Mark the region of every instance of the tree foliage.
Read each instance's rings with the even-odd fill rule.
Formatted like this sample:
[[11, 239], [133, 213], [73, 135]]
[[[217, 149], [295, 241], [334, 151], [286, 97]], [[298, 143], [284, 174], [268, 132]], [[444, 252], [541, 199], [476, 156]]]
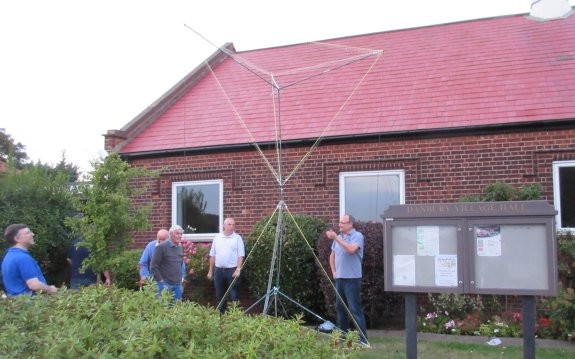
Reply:
[[19, 142], [16, 143], [12, 137], [4, 131], [0, 129], [0, 159], [8, 163], [12, 160], [16, 168], [21, 169], [28, 158], [28, 156], [25, 151], [25, 146]]
[[132, 231], [149, 228], [148, 217], [152, 204], [143, 204], [133, 205], [138, 196], [147, 190], [137, 180], [146, 177], [155, 176], [153, 172], [140, 168], [132, 167], [117, 154], [112, 152], [103, 162], [93, 162], [94, 170], [90, 173], [91, 183], [80, 183], [78, 187], [80, 195], [74, 199], [74, 206], [82, 215], [69, 219], [68, 224], [83, 238], [80, 244], [90, 250], [91, 256], [85, 261], [84, 266], [89, 266], [97, 273], [108, 269], [115, 257], [121, 255], [133, 242], [131, 235]]
[[50, 172], [57, 172], [65, 174], [67, 176], [68, 182], [72, 183], [78, 181], [80, 177], [80, 172], [78, 166], [71, 163], [67, 162], [65, 155], [65, 153], [62, 153], [62, 156], [59, 162], [54, 166], [38, 161], [37, 164], [33, 162], [25, 166], [32, 167], [42, 167], [45, 171]]
[[[66, 268], [65, 249], [71, 239], [71, 233], [65, 225], [65, 219], [69, 216], [73, 215], [74, 211], [71, 201], [72, 194], [69, 189], [68, 182], [68, 175], [60, 171], [39, 166], [26, 166], [22, 171], [11, 168], [0, 177], [0, 226], [2, 230], [12, 223], [26, 223], [35, 234], [35, 245], [29, 250], [39, 263], [49, 283], [59, 285], [63, 283]], [[6, 241], [1, 241], [0, 248], [3, 256], [7, 246]]]

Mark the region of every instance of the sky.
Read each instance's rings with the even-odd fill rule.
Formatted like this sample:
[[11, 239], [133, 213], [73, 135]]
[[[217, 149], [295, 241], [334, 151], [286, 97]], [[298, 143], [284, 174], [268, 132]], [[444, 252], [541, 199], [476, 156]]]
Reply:
[[[75, 164], [86, 174], [91, 168], [91, 162], [99, 159], [104, 149], [104, 134], [109, 130], [119, 130], [150, 105], [221, 46], [232, 41], [237, 51], [242, 51], [399, 29], [529, 12], [531, 0], [297, 0], [283, 1], [261, 0], [222, 0], [216, 1], [170, 0], [21, 0], [0, 2], [0, 127], [18, 143], [22, 143], [30, 160], [55, 165], [65, 156], [67, 162]], [[575, 0], [569, 0], [570, 6], [575, 6]]]

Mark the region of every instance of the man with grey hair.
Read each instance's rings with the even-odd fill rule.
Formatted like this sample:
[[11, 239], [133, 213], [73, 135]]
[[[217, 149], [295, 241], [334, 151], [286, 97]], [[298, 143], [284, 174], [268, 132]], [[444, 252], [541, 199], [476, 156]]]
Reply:
[[185, 273], [184, 254], [181, 242], [183, 234], [183, 230], [181, 226], [177, 225], [173, 225], [169, 230], [169, 238], [155, 248], [151, 262], [151, 269], [154, 279], [157, 283], [158, 287], [158, 295], [164, 290], [170, 291], [174, 300], [182, 301], [183, 283]]

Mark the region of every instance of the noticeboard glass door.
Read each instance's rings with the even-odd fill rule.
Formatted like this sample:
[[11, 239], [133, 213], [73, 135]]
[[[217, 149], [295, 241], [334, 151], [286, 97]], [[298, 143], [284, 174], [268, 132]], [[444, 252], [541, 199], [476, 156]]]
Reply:
[[395, 290], [412, 291], [420, 291], [424, 288], [431, 289], [440, 287], [446, 292], [459, 292], [463, 289], [462, 284], [460, 264], [461, 264], [459, 242], [460, 244], [460, 227], [456, 221], [427, 223], [420, 221], [396, 221], [386, 224], [386, 231], [391, 231], [391, 248], [386, 249], [388, 253], [387, 258], [386, 282]]
[[548, 227], [545, 222], [538, 222], [532, 219], [513, 223], [509, 221], [495, 220], [487, 220], [469, 221], [468, 226], [471, 235], [473, 254], [469, 257], [473, 260], [470, 287], [472, 292], [483, 293], [491, 293], [512, 294], [516, 291], [523, 293], [533, 290], [535, 295], [538, 291], [546, 292], [550, 290], [549, 265], [549, 259], [550, 251], [547, 231]]

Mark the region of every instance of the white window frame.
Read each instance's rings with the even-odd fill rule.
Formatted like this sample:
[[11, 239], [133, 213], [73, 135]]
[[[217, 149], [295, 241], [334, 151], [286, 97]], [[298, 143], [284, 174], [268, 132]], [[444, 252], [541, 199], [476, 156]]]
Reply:
[[218, 204], [219, 206], [219, 214], [218, 232], [214, 233], [184, 234], [183, 239], [194, 241], [212, 241], [216, 234], [222, 231], [224, 218], [223, 220], [223, 192], [224, 188], [223, 184], [223, 180], [204, 180], [200, 181], [194, 181], [172, 182], [172, 225], [177, 224], [177, 189], [182, 186], [215, 184], [219, 186]]
[[[399, 175], [399, 196], [400, 204], [405, 204], [405, 174], [404, 170], [378, 170], [376, 171], [366, 171], [344, 172], [340, 172], [339, 177], [339, 186], [340, 208], [340, 217], [346, 214], [345, 193], [345, 179], [348, 177], [377, 176]], [[377, 214], [377, 222], [383, 222], [383, 218], [381, 218], [382, 213]]]
[[575, 167], [575, 161], [554, 161], [553, 164], [553, 186], [554, 202], [554, 206], [557, 211], [556, 220], [557, 229], [561, 230], [565, 230], [575, 232], [575, 228], [569, 227], [562, 227], [561, 218], [561, 204], [560, 181], [560, 177], [559, 172], [560, 168], [565, 167]]

